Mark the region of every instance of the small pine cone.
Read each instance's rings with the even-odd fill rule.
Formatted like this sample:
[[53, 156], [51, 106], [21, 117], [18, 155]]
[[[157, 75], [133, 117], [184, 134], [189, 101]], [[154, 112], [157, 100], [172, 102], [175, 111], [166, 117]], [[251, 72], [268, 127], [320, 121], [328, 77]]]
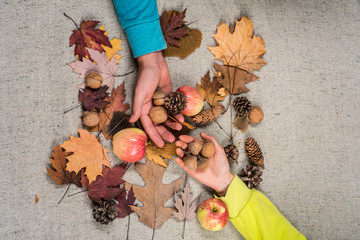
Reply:
[[174, 115], [175, 115], [179, 113], [185, 109], [187, 105], [186, 95], [184, 93], [178, 92], [171, 92], [165, 97], [165, 101], [164, 105], [168, 112]]
[[238, 115], [238, 116], [242, 117], [244, 116], [248, 116], [251, 110], [252, 110], [251, 101], [250, 101], [245, 97], [238, 97], [233, 101], [233, 105], [235, 110]]
[[252, 138], [248, 138], [245, 143], [245, 150], [249, 158], [249, 162], [255, 165], [261, 166], [264, 170], [264, 159], [260, 148], [256, 141]]
[[262, 180], [261, 176], [263, 172], [260, 170], [258, 166], [248, 165], [245, 168], [240, 171], [239, 175], [241, 180], [246, 184], [247, 184], [248, 188], [251, 189], [258, 186]]
[[223, 112], [224, 112], [225, 108], [223, 105], [219, 105], [202, 111], [196, 115], [192, 117], [192, 121], [195, 123], [200, 124], [204, 124], [212, 121], [219, 117]]
[[238, 164], [237, 160], [239, 156], [239, 152], [238, 148], [234, 145], [228, 144], [230, 145], [225, 146], [224, 149], [225, 152], [228, 160], [230, 164], [231, 163], [236, 162], [236, 164]]
[[99, 222], [102, 224], [108, 224], [113, 221], [116, 217], [118, 215], [116, 206], [115, 205], [115, 201], [111, 200], [112, 201], [103, 201], [103, 204], [97, 204], [96, 202], [93, 211], [93, 216], [97, 222]]

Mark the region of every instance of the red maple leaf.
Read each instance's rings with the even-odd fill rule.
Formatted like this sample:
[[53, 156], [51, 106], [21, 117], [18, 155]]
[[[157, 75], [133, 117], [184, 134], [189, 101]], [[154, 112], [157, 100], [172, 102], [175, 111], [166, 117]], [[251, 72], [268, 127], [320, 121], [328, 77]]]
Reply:
[[180, 47], [180, 45], [177, 40], [189, 33], [189, 29], [183, 27], [185, 22], [184, 19], [186, 11], [186, 8], [185, 10], [181, 12], [175, 11], [164, 11], [161, 16], [160, 19], [160, 23], [165, 40], [168, 44], [175, 46]]
[[75, 48], [74, 55], [77, 55], [80, 61], [84, 59], [82, 58], [87, 56], [91, 61], [91, 58], [86, 48], [91, 48], [100, 52], [105, 51], [101, 45], [102, 44], [108, 47], [113, 48], [107, 36], [104, 35], [105, 31], [98, 29], [93, 28], [100, 22], [98, 21], [88, 20], [90, 21], [82, 21], [78, 30], [73, 30], [73, 34], [70, 36], [70, 40], [69, 45], [70, 47], [75, 44]]
[[137, 204], [134, 204], [134, 203], [136, 199], [134, 195], [133, 189], [131, 186], [130, 191], [126, 192], [125, 188], [121, 188], [122, 192], [114, 199], [119, 203], [115, 204], [118, 213], [117, 218], [123, 218], [129, 215], [133, 212], [129, 206], [130, 205], [137, 206]]
[[86, 87], [83, 91], [79, 91], [78, 100], [83, 104], [83, 108], [88, 111], [93, 111], [96, 109], [101, 109], [105, 107], [105, 106], [110, 103], [104, 99], [108, 96], [107, 89], [108, 91], [108, 86], [103, 86], [97, 89], [92, 89], [88, 87]]
[[98, 203], [102, 204], [103, 200], [109, 201], [116, 197], [123, 192], [119, 185], [125, 182], [123, 179], [121, 179], [125, 172], [126, 166], [126, 162], [125, 164], [117, 165], [112, 168], [105, 167], [103, 170], [103, 176], [97, 176], [96, 180], [89, 185], [89, 182], [86, 175], [85, 175], [83, 170], [81, 176], [81, 182], [83, 186], [88, 189], [88, 194], [89, 198]]

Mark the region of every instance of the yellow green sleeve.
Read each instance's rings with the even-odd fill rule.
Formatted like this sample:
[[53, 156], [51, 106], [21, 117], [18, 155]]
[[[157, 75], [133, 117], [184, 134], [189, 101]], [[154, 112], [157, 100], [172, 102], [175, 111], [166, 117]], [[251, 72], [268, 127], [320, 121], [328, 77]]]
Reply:
[[306, 239], [278, 210], [265, 195], [255, 189], [250, 190], [241, 180], [236, 174], [228, 189], [225, 197], [219, 197], [226, 205], [228, 209], [230, 221], [247, 240], [270, 239], [282, 239], [301, 240]]

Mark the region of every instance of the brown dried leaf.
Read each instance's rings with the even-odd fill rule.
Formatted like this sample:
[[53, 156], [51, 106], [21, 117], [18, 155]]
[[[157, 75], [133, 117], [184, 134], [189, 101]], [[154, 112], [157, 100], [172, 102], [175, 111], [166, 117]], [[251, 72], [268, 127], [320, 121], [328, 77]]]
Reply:
[[240, 130], [243, 134], [244, 133], [247, 131], [249, 124], [247, 117], [248, 116], [239, 117], [238, 115], [235, 119], [233, 124], [235, 128]]
[[203, 98], [203, 99], [207, 101], [209, 105], [214, 107], [215, 106], [219, 105], [219, 103], [217, 102], [224, 100], [224, 99], [227, 95], [228, 94], [223, 95], [225, 94], [220, 95], [219, 92], [222, 87], [222, 86], [217, 79], [218, 78], [213, 78], [212, 82], [210, 82], [210, 77], [209, 70], [206, 75], [201, 79], [201, 85], [196, 83], [196, 87], [199, 92]]
[[196, 216], [196, 211], [199, 205], [200, 197], [199, 195], [195, 200], [192, 199], [192, 195], [190, 186], [188, 180], [183, 191], [179, 193], [181, 197], [177, 194], [174, 195], [174, 201], [175, 201], [174, 205], [178, 211], [173, 215], [180, 220], [191, 220], [195, 218]]
[[151, 228], [156, 229], [162, 226], [165, 221], [173, 214], [174, 210], [173, 208], [167, 208], [163, 206], [174, 194], [176, 192], [180, 190], [180, 187], [184, 180], [183, 178], [176, 180], [169, 184], [163, 184], [162, 179], [166, 168], [155, 164], [151, 161], [147, 160], [145, 164], [136, 163], [135, 166], [136, 170], [142, 177], [145, 182], [145, 186], [141, 187], [127, 183], [125, 183], [125, 186], [128, 191], [132, 186], [136, 198], [141, 201], [145, 205], [142, 207], [134, 206], [130, 206], [132, 210], [139, 215], [139, 220]]
[[247, 92], [250, 90], [244, 85], [250, 82], [252, 82], [258, 79], [258, 77], [245, 71], [235, 67], [231, 66], [219, 65], [215, 63], [214, 62], [214, 66], [217, 71], [221, 73], [223, 77], [219, 78], [219, 82], [224, 86], [227, 92], [234, 95]]
[[176, 147], [175, 143], [165, 143], [163, 147], [161, 148], [157, 146], [157, 145], [150, 141], [150, 142], [147, 143], [146, 148], [146, 155], [147, 159], [154, 162], [155, 164], [167, 167], [167, 165], [165, 162], [163, 158], [171, 160], [172, 159], [172, 155], [176, 155]]

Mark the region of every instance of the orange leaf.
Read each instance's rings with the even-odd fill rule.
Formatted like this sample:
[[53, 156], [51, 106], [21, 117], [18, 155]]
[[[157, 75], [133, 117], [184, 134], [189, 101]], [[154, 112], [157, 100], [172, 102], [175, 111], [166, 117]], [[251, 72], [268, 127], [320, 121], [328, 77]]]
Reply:
[[234, 29], [229, 29], [226, 24], [221, 22], [217, 28], [217, 31], [214, 37], [218, 46], [207, 48], [215, 55], [215, 59], [219, 59], [223, 61], [225, 65], [229, 65], [238, 67], [247, 71], [251, 73], [255, 70], [258, 70], [267, 63], [261, 58], [266, 51], [264, 47], [265, 43], [262, 38], [258, 36], [254, 36], [253, 31], [253, 24], [250, 18], [246, 17], [242, 17], [240, 21], [235, 20], [236, 24]]
[[37, 195], [35, 195], [35, 203], [38, 203], [39, 201], [39, 199]]
[[157, 146], [157, 145], [150, 141], [151, 142], [147, 142], [146, 147], [146, 155], [147, 159], [154, 162], [155, 164], [167, 167], [167, 165], [164, 160], [163, 158], [171, 160], [172, 159], [172, 155], [176, 155], [176, 147], [175, 143], [172, 143], [168, 142], [161, 148]]
[[206, 100], [209, 105], [213, 107], [219, 105], [219, 103], [217, 102], [224, 100], [228, 93], [220, 95], [219, 91], [222, 87], [222, 86], [217, 79], [217, 77], [214, 77], [212, 81], [210, 83], [210, 77], [209, 70], [206, 75], [201, 79], [201, 86], [200, 84], [196, 84], [197, 89], [199, 93], [200, 93], [204, 100]]
[[71, 172], [72, 171], [78, 173], [82, 168], [86, 167], [85, 176], [86, 174], [88, 178], [90, 183], [95, 180], [97, 175], [102, 175], [103, 164], [104, 165], [111, 168], [109, 159], [107, 155], [108, 149], [104, 148], [98, 141], [93, 134], [89, 133], [87, 130], [79, 129], [79, 138], [71, 136], [69, 141], [65, 141], [61, 146], [68, 152], [73, 152], [73, 154], [67, 157], [68, 161], [66, 169]]

